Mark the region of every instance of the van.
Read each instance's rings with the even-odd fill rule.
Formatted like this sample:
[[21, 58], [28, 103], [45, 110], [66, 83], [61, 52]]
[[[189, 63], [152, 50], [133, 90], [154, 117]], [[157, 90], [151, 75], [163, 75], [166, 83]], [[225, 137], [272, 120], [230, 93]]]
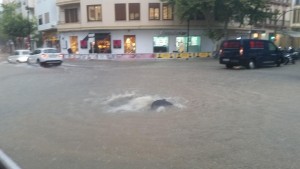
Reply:
[[226, 65], [227, 68], [232, 68], [235, 66], [244, 66], [250, 69], [258, 68], [264, 65], [275, 65], [279, 67], [283, 61], [283, 52], [272, 42], [267, 40], [251, 39], [242, 39], [238, 40], [226, 40], [222, 42], [219, 53], [219, 63]]

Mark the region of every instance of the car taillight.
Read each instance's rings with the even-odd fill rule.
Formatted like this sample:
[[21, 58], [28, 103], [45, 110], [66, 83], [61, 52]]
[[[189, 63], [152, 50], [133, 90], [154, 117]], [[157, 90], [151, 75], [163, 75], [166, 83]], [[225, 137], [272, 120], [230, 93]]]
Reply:
[[244, 52], [244, 50], [242, 46], [239, 51], [240, 56], [242, 56]]
[[41, 57], [44, 58], [48, 58], [48, 55], [46, 54], [42, 54]]

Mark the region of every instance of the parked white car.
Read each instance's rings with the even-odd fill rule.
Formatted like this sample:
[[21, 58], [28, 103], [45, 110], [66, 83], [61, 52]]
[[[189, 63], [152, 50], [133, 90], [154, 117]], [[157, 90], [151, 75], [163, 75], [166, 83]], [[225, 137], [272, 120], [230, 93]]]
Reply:
[[9, 61], [7, 62], [16, 63], [20, 63], [27, 62], [28, 58], [30, 54], [30, 50], [25, 49], [21, 49], [19, 50], [15, 50], [13, 55], [9, 56], [8, 56], [7, 60]]
[[28, 58], [27, 63], [28, 61], [28, 64], [36, 63], [42, 65], [40, 66], [54, 65], [58, 66], [62, 64], [63, 60], [63, 54], [62, 54], [55, 48], [39, 48], [35, 50], [34, 50]]

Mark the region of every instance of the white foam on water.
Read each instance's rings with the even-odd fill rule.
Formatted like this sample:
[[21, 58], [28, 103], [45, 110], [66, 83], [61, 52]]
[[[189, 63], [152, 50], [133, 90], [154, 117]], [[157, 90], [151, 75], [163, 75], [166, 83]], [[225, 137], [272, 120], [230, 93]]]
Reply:
[[[183, 99], [174, 97], [167, 97], [169, 98], [162, 97], [155, 95], [139, 95], [135, 92], [127, 92], [123, 94], [115, 94], [109, 97], [103, 101], [103, 106], [104, 104], [108, 112], [116, 113], [117, 112], [138, 112], [150, 110], [151, 106], [152, 103], [157, 100], [165, 99], [173, 104], [172, 108], [173, 107], [180, 109], [184, 109], [187, 102]], [[159, 106], [155, 111], [159, 112], [163, 112], [167, 110], [167, 107], [163, 106]]]
[[143, 96], [141, 97], [133, 98], [126, 103], [126, 104], [118, 106], [119, 107], [111, 108], [110, 112], [135, 112], [143, 110], [147, 108], [153, 102], [153, 98], [150, 96]]

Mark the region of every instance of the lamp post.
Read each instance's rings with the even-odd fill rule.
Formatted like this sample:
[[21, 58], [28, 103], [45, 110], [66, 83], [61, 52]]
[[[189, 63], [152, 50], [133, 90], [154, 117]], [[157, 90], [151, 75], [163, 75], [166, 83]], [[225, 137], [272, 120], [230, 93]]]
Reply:
[[190, 18], [189, 16], [187, 23], [187, 52], [189, 52], [189, 47], [190, 39], [189, 35], [190, 37]]

